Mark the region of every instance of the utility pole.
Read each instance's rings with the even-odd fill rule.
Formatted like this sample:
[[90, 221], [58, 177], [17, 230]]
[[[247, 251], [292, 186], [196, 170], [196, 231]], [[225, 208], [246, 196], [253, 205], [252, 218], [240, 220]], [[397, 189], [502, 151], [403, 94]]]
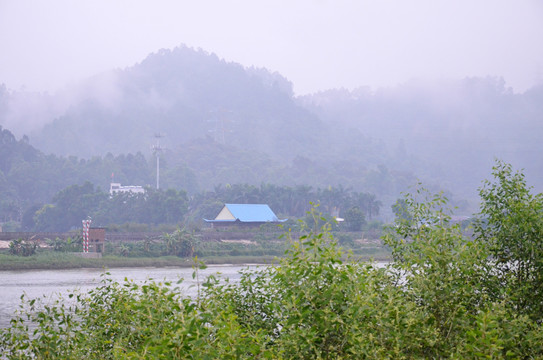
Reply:
[[217, 110], [210, 111], [215, 114], [213, 119], [209, 120], [214, 123], [214, 127], [208, 131], [214, 133], [214, 140], [222, 144], [225, 144], [225, 134], [232, 132], [229, 128], [232, 121], [228, 116], [232, 114], [232, 110], [217, 109]]
[[164, 137], [165, 136], [159, 133], [155, 133], [154, 137], [158, 140], [156, 140], [156, 145], [152, 146], [152, 150], [154, 151], [157, 161], [156, 178], [156, 188], [158, 191], [159, 187], [159, 172], [160, 164], [159, 166], [160, 160], [159, 162], [160, 157], [160, 153], [161, 153], [163, 149], [160, 145], [160, 138]]

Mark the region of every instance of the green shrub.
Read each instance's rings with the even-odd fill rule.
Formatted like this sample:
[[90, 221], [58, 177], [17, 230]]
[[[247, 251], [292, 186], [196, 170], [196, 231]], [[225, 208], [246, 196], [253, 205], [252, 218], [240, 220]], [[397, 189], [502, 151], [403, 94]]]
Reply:
[[349, 234], [342, 233], [338, 233], [334, 236], [337, 238], [338, 242], [341, 246], [344, 246], [353, 247], [355, 244], [353, 237]]
[[19, 239], [14, 240], [9, 243], [9, 253], [13, 255], [22, 256], [26, 257], [31, 256], [35, 254], [38, 247], [38, 243], [32, 240], [24, 239], [19, 238]]

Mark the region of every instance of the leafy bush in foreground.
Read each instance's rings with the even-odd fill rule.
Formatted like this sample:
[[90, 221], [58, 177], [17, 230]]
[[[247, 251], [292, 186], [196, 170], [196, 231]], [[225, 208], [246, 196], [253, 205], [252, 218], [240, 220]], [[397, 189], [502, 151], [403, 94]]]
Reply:
[[[119, 284], [105, 278], [101, 286], [85, 295], [73, 294], [50, 305], [33, 300], [27, 302], [22, 312], [0, 336], [0, 348], [6, 358], [73, 359], [77, 358], [106, 359], [129, 358], [204, 359], [227, 358], [311, 359], [364, 358], [376, 359], [449, 358], [458, 359], [481, 358], [543, 358], [543, 327], [535, 313], [517, 307], [518, 294], [513, 292], [516, 285], [495, 268], [496, 243], [481, 236], [466, 238], [448, 216], [444, 198], [418, 190], [415, 195], [406, 197], [405, 208], [410, 216], [400, 218], [383, 239], [392, 249], [394, 261], [389, 267], [342, 261], [342, 254], [326, 225], [318, 231], [310, 231], [299, 239], [289, 239], [287, 254], [277, 265], [243, 272], [239, 283], [221, 282], [210, 276], [195, 299], [187, 298], [173, 284], [148, 282], [140, 285], [130, 282]], [[489, 216], [486, 227], [495, 232], [500, 230]], [[503, 292], [496, 294], [496, 284], [502, 282]], [[315, 225], [323, 220], [313, 211]], [[513, 215], [515, 210], [509, 207], [506, 213]], [[530, 282], [536, 296], [538, 288]], [[537, 216], [525, 221], [540, 221]]]

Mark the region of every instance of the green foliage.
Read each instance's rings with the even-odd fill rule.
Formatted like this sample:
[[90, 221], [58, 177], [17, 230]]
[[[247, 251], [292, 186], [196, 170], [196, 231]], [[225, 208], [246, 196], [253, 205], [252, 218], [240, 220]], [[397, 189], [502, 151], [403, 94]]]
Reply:
[[384, 242], [392, 249], [393, 261], [392, 266], [395, 270], [396, 282], [401, 283], [407, 296], [425, 312], [427, 324], [436, 332], [437, 337], [431, 350], [432, 356], [441, 357], [464, 341], [464, 334], [471, 324], [470, 319], [478, 314], [483, 309], [487, 290], [484, 285], [488, 276], [491, 272], [491, 266], [487, 261], [488, 253], [483, 244], [463, 237], [458, 224], [451, 224], [446, 199], [441, 195], [432, 195], [423, 189], [417, 189], [414, 195], [407, 195], [403, 202], [408, 218], [398, 217], [394, 225], [384, 237]]
[[353, 238], [352, 235], [344, 233], [338, 233], [334, 235], [337, 240], [338, 244], [342, 246], [347, 246], [351, 247], [354, 246], [355, 243]]
[[190, 257], [194, 254], [195, 240], [194, 236], [184, 228], [178, 228], [175, 232], [171, 233], [167, 233], [163, 234], [162, 238], [166, 246], [166, 250], [168, 255], [172, 255], [182, 257]]
[[[398, 337], [390, 336], [387, 340], [390, 344], [384, 344], [385, 337], [378, 339], [370, 335], [372, 326], [391, 329], [387, 320], [383, 315], [384, 305], [382, 293], [401, 301], [401, 292], [388, 284], [386, 272], [367, 265], [342, 263], [341, 254], [329, 232], [330, 226], [326, 224], [321, 233], [312, 231], [296, 240], [291, 240], [286, 258], [277, 266], [243, 273], [240, 283], [210, 289], [210, 301], [228, 304], [241, 324], [252, 332], [258, 331], [267, 339], [268, 347], [277, 358], [336, 358], [383, 355], [392, 350]], [[314, 223], [321, 222], [320, 215], [314, 212]], [[379, 296], [373, 291], [380, 291]], [[378, 351], [379, 345], [384, 346]]]
[[19, 223], [15, 221], [8, 221], [8, 222], [1, 224], [2, 230], [2, 231], [7, 232], [14, 232], [18, 231], [19, 227]]
[[32, 240], [24, 239], [19, 238], [19, 239], [14, 240], [9, 243], [9, 253], [13, 255], [22, 256], [31, 256], [35, 254], [38, 247], [38, 243]]
[[170, 359], [193, 358], [248, 358], [266, 353], [257, 334], [248, 334], [237, 323], [233, 315], [223, 309], [200, 306], [191, 299], [182, 297], [173, 283], [157, 283], [150, 281], [140, 285], [132, 282], [120, 284], [104, 278], [102, 285], [86, 294], [74, 292], [54, 302], [39, 299], [23, 300], [28, 315], [17, 317], [12, 322], [11, 327], [0, 332], [0, 349], [6, 358], [30, 359], [35, 357], [47, 359], [67, 359], [166, 358]]
[[345, 223], [347, 230], [352, 231], [360, 231], [365, 223], [365, 218], [363, 213], [357, 206], [351, 208], [346, 212], [345, 217]]
[[397, 199], [397, 200], [393, 206], [392, 204], [392, 210], [396, 217], [397, 218], [402, 219], [408, 221], [412, 221], [412, 215], [408, 213], [407, 204], [405, 199]]
[[506, 299], [519, 314], [526, 314], [539, 321], [543, 321], [543, 194], [532, 195], [522, 173], [513, 171], [511, 165], [497, 161], [493, 171], [494, 182], [485, 181], [480, 193], [482, 201], [480, 215], [480, 219], [475, 228], [475, 233], [477, 240], [488, 244], [492, 256], [496, 281], [493, 295], [498, 299]]
[[217, 257], [220, 258], [249, 256], [254, 257], [263, 257], [267, 256], [271, 258], [284, 255], [285, 249], [285, 245], [283, 241], [272, 240], [266, 240], [264, 241], [258, 241], [255, 243], [235, 243], [223, 242], [201, 241], [195, 241], [194, 254], [201, 258]]
[[129, 256], [130, 252], [130, 246], [129, 246], [126, 244], [122, 244], [119, 249], [119, 252], [120, 256], [126, 257]]
[[97, 209], [101, 201], [108, 197], [98, 189], [95, 189], [93, 184], [86, 182], [82, 185], [73, 185], [66, 188], [56, 194], [53, 199], [54, 205], [46, 205], [35, 214], [35, 229], [39, 231], [67, 231], [73, 228], [80, 228], [82, 220], [87, 218], [93, 212]]
[[[73, 253], [69, 253], [49, 251], [37, 251], [35, 255], [26, 257], [18, 256], [14, 256], [7, 253], [0, 253], [0, 270], [10, 271], [23, 270], [55, 270], [89, 268], [100, 269], [118, 267], [185, 267], [191, 264], [189, 259], [169, 256], [143, 257], [137, 257], [139, 251], [131, 249], [130, 257], [121, 257], [119, 251], [109, 251], [109, 247], [102, 258], [84, 258]], [[240, 261], [237, 263], [248, 263], [244, 262]], [[224, 261], [219, 262], [224, 264]], [[238, 259], [231, 259], [234, 261]]]
[[43, 231], [64, 231], [81, 227], [81, 220], [91, 216], [94, 225], [105, 226], [112, 224], [129, 224], [137, 223], [157, 226], [161, 224], [180, 224], [188, 210], [188, 200], [186, 192], [172, 189], [162, 190], [155, 190], [147, 187], [145, 194], [133, 194], [125, 193], [117, 194], [111, 197], [99, 189], [95, 189], [91, 183], [87, 182], [82, 185], [73, 185], [57, 193], [53, 199], [53, 204], [46, 204], [34, 213], [32, 224], [34, 230]]
[[47, 239], [47, 244], [56, 252], [81, 252], [82, 250], [83, 239], [82, 236], [76, 236], [72, 237], [69, 237], [65, 239], [56, 238], [54, 239]]
[[56, 252], [64, 251], [65, 243], [65, 241], [64, 240], [57, 237], [58, 238], [52, 239], [46, 239], [47, 244]]

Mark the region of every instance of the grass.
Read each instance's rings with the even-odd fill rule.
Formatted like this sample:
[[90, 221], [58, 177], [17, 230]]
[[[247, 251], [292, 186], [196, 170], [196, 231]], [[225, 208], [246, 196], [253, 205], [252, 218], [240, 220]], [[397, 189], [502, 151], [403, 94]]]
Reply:
[[105, 256], [99, 259], [92, 259], [82, 258], [72, 254], [67, 253], [41, 252], [35, 255], [27, 257], [22, 257], [4, 254], [0, 254], [0, 270], [50, 269], [96, 268], [131, 267], [153, 267], [182, 266], [191, 267], [193, 262], [192, 259], [175, 257], [170, 256], [153, 258], [135, 258], [112, 256]]
[[[9, 270], [41, 270], [64, 269], [89, 268], [108, 268], [131, 267], [167, 267], [171, 266], [182, 267], [190, 267], [194, 265], [193, 258], [183, 258], [172, 256], [152, 257], [142, 257], [136, 258], [112, 256], [105, 256], [100, 259], [87, 259], [76, 256], [72, 254], [47, 252], [43, 252], [32, 256], [26, 257], [22, 257], [4, 254], [0, 254], [0, 270], [4, 271]], [[276, 256], [248, 256], [212, 256], [198, 259], [208, 264], [268, 264], [273, 262]]]
[[[194, 263], [193, 259], [173, 256], [160, 256], [144, 255], [139, 251], [135, 251], [128, 256], [110, 254], [97, 259], [83, 258], [70, 253], [56, 252], [48, 250], [41, 250], [35, 255], [27, 257], [10, 255], [6, 252], [0, 254], [0, 270], [61, 269], [92, 268], [146, 267], [166, 267], [170, 266], [183, 267], [191, 267]], [[283, 256], [286, 248], [284, 242], [260, 242], [252, 245], [234, 244], [225, 244], [217, 243], [207, 244], [196, 251], [195, 255], [206, 264], [270, 264], [276, 259]], [[390, 251], [380, 244], [357, 244], [353, 246], [344, 246], [345, 252], [351, 254], [351, 260], [358, 261], [390, 261]]]

